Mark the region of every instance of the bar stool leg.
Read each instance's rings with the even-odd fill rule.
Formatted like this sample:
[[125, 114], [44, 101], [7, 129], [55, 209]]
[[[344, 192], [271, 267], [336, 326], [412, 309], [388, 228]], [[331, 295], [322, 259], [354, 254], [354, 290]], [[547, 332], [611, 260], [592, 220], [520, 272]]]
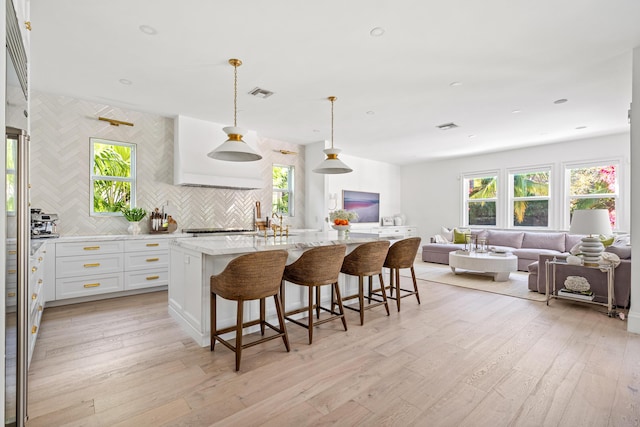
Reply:
[[309, 287], [308, 292], [308, 332], [309, 344], [312, 344], [313, 334], [313, 309], [314, 291], [313, 287]]
[[363, 294], [364, 287], [364, 283], [363, 276], [359, 274], [359, 279], [358, 283], [359, 287], [359, 294], [358, 296], [360, 308], [360, 320], [362, 326], [364, 323], [364, 292]]
[[413, 265], [412, 267], [411, 265], [410, 269], [412, 277], [414, 289], [418, 304], [420, 304], [420, 299], [417, 284], [415, 272]]
[[237, 301], [237, 313], [236, 336], [236, 371], [239, 371], [241, 357], [242, 347], [243, 318], [243, 306], [244, 302], [241, 299]]
[[394, 268], [389, 268], [389, 274], [390, 286], [389, 290], [390, 292], [390, 296], [393, 297], [394, 285]]
[[332, 307], [331, 311], [333, 312], [334, 311], [333, 304], [333, 292], [335, 288], [335, 292], [337, 299], [337, 304], [340, 311], [339, 312], [342, 316], [341, 320], [343, 324], [344, 330], [347, 331], [347, 326], [344, 309], [341, 298], [340, 290], [339, 287], [338, 282], [337, 282], [332, 285]]
[[212, 293], [210, 300], [210, 307], [211, 325], [212, 323], [210, 334], [210, 350], [213, 351], [215, 346], [215, 336], [217, 333], [216, 310], [216, 295]]
[[266, 303], [265, 302], [265, 298], [261, 298], [260, 301], [260, 326], [261, 336], [264, 336], [265, 332], [265, 327], [266, 311], [265, 307]]
[[284, 342], [287, 352], [290, 352], [290, 347], [284, 319], [284, 310], [282, 304], [281, 306], [280, 298], [278, 298], [278, 295], [274, 295], [274, 299], [278, 318], [281, 332], [283, 333], [282, 338]]
[[[392, 277], [396, 276], [395, 277], [396, 297], [397, 309], [398, 312], [400, 312], [401, 299], [400, 280], [399, 268], [395, 268], [391, 270], [395, 273]], [[392, 282], [393, 284], [393, 279]]]
[[316, 286], [315, 288], [316, 294], [316, 318], [319, 319], [320, 319], [320, 312], [321, 290], [320, 286]]
[[[384, 301], [384, 304], [388, 317], [390, 314], [386, 292], [382, 292], [382, 296]], [[379, 276], [380, 284], [382, 289], [384, 289], [384, 282], [382, 273], [380, 272], [378, 276]], [[395, 296], [399, 299], [399, 294]], [[372, 278], [369, 279], [372, 280]]]

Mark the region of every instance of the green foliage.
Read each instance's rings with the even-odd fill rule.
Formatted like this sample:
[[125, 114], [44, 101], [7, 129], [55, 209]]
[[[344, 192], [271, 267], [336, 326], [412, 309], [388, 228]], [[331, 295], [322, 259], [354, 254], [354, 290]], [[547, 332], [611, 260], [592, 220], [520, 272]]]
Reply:
[[293, 167], [289, 166], [282, 166], [274, 165], [272, 169], [273, 190], [272, 205], [272, 212], [288, 215], [292, 215], [292, 196], [291, 192], [293, 191]]
[[116, 179], [117, 178], [127, 178], [131, 176], [131, 156], [132, 148], [124, 146], [108, 144], [94, 143], [94, 161], [93, 165], [94, 175], [107, 178], [115, 178], [113, 179], [97, 179], [93, 181], [94, 203], [94, 212], [120, 212], [130, 203], [131, 197], [131, 183], [129, 182]]
[[128, 221], [132, 222], [136, 222], [140, 221], [145, 217], [147, 212], [144, 209], [140, 208], [123, 208], [122, 211], [123, 215], [127, 220]]

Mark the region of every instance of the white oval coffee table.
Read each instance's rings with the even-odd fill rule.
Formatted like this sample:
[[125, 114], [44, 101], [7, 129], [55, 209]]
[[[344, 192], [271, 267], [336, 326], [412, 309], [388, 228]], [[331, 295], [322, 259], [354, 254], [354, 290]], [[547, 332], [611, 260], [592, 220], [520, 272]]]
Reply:
[[492, 255], [489, 253], [483, 253], [471, 252], [466, 254], [453, 251], [449, 253], [449, 265], [453, 273], [458, 274], [455, 269], [461, 269], [473, 272], [486, 274], [492, 276], [494, 281], [505, 281], [509, 279], [510, 272], [517, 272], [517, 257], [510, 253], [498, 255]]

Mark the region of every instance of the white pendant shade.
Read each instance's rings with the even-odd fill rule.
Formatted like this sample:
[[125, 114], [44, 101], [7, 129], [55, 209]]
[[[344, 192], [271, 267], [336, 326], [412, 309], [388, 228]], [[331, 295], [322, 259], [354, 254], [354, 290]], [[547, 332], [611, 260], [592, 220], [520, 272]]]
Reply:
[[316, 173], [329, 174], [340, 174], [352, 172], [353, 170], [340, 160], [336, 157], [341, 150], [334, 148], [330, 148], [323, 150], [327, 157], [324, 161], [312, 171]]
[[245, 130], [238, 127], [229, 126], [222, 129], [228, 135], [228, 139], [222, 144], [212, 151], [207, 154], [211, 158], [219, 160], [241, 162], [262, 160], [262, 156], [258, 154], [247, 144], [242, 140], [242, 136], [245, 132]]

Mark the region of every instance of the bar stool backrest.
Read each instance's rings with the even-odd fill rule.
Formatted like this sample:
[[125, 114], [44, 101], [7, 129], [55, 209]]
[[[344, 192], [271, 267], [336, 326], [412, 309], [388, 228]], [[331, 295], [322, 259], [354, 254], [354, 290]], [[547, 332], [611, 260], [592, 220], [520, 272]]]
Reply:
[[232, 300], [253, 300], [275, 295], [279, 292], [282, 277], [288, 255], [287, 250], [275, 250], [273, 251], [263, 251], [242, 255], [230, 261], [226, 267], [220, 274], [212, 276], [210, 282], [211, 291], [225, 299]]
[[393, 268], [410, 268], [414, 263], [421, 240], [421, 237], [411, 237], [396, 242], [392, 245], [390, 247], [384, 263], [384, 267]]
[[383, 240], [379, 241], [361, 244], [345, 257], [341, 270], [343, 273], [356, 276], [360, 275], [369, 276], [380, 274], [389, 249], [390, 241]]
[[283, 279], [300, 285], [317, 286], [331, 284], [338, 282], [340, 270], [346, 251], [346, 245], [330, 245], [313, 248], [306, 251], [293, 263], [287, 266], [284, 273]]

